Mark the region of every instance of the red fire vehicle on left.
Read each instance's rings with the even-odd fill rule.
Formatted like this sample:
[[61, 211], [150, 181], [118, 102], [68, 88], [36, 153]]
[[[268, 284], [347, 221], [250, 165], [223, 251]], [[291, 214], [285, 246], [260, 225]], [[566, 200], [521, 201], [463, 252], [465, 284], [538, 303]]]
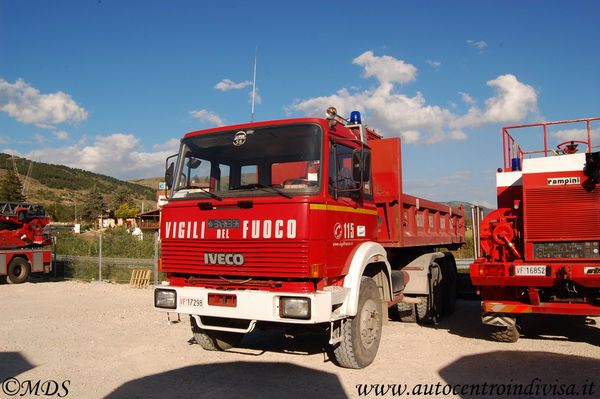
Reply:
[[46, 214], [44, 206], [40, 204], [19, 203], [11, 202], [0, 202], [0, 278], [5, 278], [10, 283], [14, 284], [26, 282], [31, 273], [48, 273], [52, 270], [51, 249], [44, 248], [52, 243], [52, 238], [49, 229], [49, 218]]

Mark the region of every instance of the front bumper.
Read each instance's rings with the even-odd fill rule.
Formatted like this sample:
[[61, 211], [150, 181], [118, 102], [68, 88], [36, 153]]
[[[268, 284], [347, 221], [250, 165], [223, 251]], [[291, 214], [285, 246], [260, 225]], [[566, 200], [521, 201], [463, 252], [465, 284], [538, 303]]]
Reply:
[[[333, 312], [333, 307], [344, 302], [348, 295], [347, 290], [340, 287], [327, 287], [333, 289], [325, 291], [319, 291], [315, 293], [300, 293], [257, 291], [242, 291], [220, 290], [195, 287], [178, 287], [166, 285], [167, 286], [155, 286], [155, 309], [160, 311], [198, 316], [215, 317], [241, 320], [303, 324], [314, 324], [328, 322], [341, 318]], [[310, 302], [309, 318], [303, 319], [281, 317], [280, 298], [308, 298]], [[158, 307], [156, 303], [157, 291], [170, 291], [175, 293], [175, 303], [169, 307]], [[228, 297], [235, 295], [235, 307], [230, 303], [209, 304], [209, 295]]]

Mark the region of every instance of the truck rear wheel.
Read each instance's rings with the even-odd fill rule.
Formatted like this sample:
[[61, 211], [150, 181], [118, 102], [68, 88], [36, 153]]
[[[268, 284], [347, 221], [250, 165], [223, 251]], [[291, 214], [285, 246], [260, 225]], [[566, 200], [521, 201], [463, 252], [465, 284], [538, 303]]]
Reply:
[[435, 263], [430, 266], [429, 281], [429, 294], [426, 296], [420, 296], [421, 302], [416, 304], [416, 308], [417, 320], [422, 323], [430, 324], [434, 324], [439, 321], [441, 314], [443, 296], [441, 286], [439, 283], [440, 273], [440, 267]]
[[442, 297], [443, 302], [442, 307], [442, 315], [451, 315], [455, 310], [457, 298], [457, 283], [458, 278], [456, 269], [451, 259], [445, 258], [441, 264], [442, 278]]
[[397, 309], [398, 316], [401, 322], [410, 322], [415, 323], [417, 320], [417, 314], [414, 303], [401, 302], [396, 305]]
[[233, 347], [237, 346], [245, 334], [240, 333], [221, 331], [202, 329], [196, 325], [195, 319], [191, 318], [192, 331], [196, 342], [205, 350], [212, 351], [222, 351], [230, 349]]
[[358, 303], [357, 315], [347, 320], [342, 324], [342, 329], [341, 333], [342, 339], [341, 343], [332, 350], [336, 361], [342, 367], [358, 369], [363, 368], [372, 363], [377, 353], [381, 337], [382, 325], [382, 312], [381, 299], [378, 288], [375, 282], [372, 278], [363, 276], [361, 280]]
[[490, 336], [494, 341], [501, 342], [513, 343], [518, 341], [519, 335], [516, 325], [511, 326], [507, 327], [503, 326], [499, 326], [489, 325]]
[[25, 259], [20, 257], [16, 257], [9, 263], [8, 268], [7, 281], [11, 284], [17, 284], [25, 282], [28, 278], [30, 274], [29, 262]]

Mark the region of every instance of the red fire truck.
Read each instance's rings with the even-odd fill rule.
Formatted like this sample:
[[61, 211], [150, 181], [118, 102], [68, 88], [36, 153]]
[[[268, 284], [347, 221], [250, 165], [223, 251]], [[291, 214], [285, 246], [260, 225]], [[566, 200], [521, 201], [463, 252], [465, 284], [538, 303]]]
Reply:
[[[519, 320], [523, 314], [536, 313], [593, 316], [600, 316], [600, 186], [600, 152], [593, 152], [591, 123], [600, 118], [586, 119], [507, 127], [503, 128], [504, 166], [497, 174], [497, 195], [498, 209], [487, 215], [481, 223], [478, 234], [482, 254], [469, 268], [473, 285], [478, 286], [482, 299], [482, 322], [489, 325], [492, 339], [505, 342], [516, 342], [519, 337]], [[520, 137], [531, 140], [536, 133], [540, 143], [543, 136], [543, 144], [530, 151], [524, 151], [522, 146], [516, 143], [513, 132], [524, 127], [529, 135]], [[548, 140], [553, 136], [576, 135], [580, 133], [587, 138], [559, 143], [556, 150], [548, 148]]]
[[383, 319], [387, 317], [388, 307], [397, 306], [403, 319], [435, 322], [441, 314], [452, 312], [456, 296], [456, 267], [452, 254], [435, 251], [438, 247], [459, 248], [464, 242], [464, 211], [402, 193], [401, 150], [399, 138], [384, 139], [363, 124], [355, 111], [348, 122], [330, 107], [327, 119], [306, 118], [244, 124], [188, 133], [182, 140], [179, 154], [167, 160], [166, 180], [173, 193], [161, 212], [161, 268], [168, 275], [166, 284], [155, 287], [154, 307], [162, 311], [188, 315], [196, 341], [207, 350], [223, 350], [238, 344], [244, 334], [256, 328], [281, 327], [292, 335], [304, 329], [328, 332], [333, 360], [343, 367], [362, 368], [372, 363], [379, 345]]
[[52, 270], [51, 251], [42, 247], [52, 244], [52, 239], [48, 229], [49, 219], [45, 212], [44, 206], [40, 204], [32, 204], [9, 202], [0, 202], [0, 278], [5, 278], [10, 283], [16, 284], [25, 282], [31, 273], [41, 272], [48, 273]]

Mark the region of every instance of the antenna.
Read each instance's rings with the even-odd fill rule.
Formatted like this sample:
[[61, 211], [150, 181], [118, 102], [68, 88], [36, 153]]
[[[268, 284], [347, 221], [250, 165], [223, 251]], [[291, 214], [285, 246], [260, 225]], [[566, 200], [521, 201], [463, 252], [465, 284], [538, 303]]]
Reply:
[[258, 47], [256, 47], [255, 50], [254, 68], [253, 75], [253, 81], [252, 100], [251, 123], [252, 121], [253, 123], [254, 117], [255, 100], [256, 86], [256, 69], [257, 51]]

